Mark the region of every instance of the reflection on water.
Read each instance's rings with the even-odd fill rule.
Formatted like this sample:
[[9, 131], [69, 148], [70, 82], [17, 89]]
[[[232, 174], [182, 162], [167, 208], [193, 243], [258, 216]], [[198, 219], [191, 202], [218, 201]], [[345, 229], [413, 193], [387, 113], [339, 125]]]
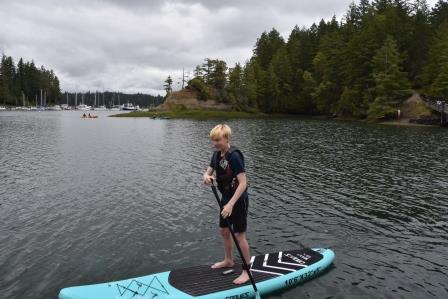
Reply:
[[[61, 287], [121, 279], [185, 266], [215, 262], [223, 253], [217, 230], [217, 208], [211, 191], [201, 183], [201, 175], [210, 158], [212, 149], [207, 134], [216, 121], [129, 119], [108, 118], [101, 114], [98, 120], [81, 121], [77, 112], [48, 112], [36, 113], [2, 112], [0, 116], [0, 270], [1, 298], [55, 298]], [[448, 132], [444, 129], [415, 127], [403, 128], [345, 122], [290, 119], [289, 120], [233, 120], [228, 122], [234, 130], [234, 142], [246, 154], [251, 200], [249, 236], [254, 254], [293, 247], [300, 245], [331, 247], [336, 253], [335, 267], [326, 274], [299, 287], [274, 295], [269, 298], [442, 298], [448, 296], [448, 283], [446, 251], [448, 226]]]

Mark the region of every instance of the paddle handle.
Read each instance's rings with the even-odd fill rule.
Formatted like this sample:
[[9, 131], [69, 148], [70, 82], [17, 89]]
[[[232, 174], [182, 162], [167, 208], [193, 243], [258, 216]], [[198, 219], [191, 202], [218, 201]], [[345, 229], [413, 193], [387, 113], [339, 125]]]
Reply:
[[[247, 272], [252, 285], [255, 292], [258, 293], [258, 290], [256, 286], [256, 283], [252, 275], [249, 267], [245, 259], [241, 249], [235, 235], [234, 231], [228, 218], [225, 218], [227, 225], [237, 249], [242, 261], [244, 268], [245, 271]], [[212, 183], [211, 187], [217, 201], [220, 208], [220, 211], [222, 211], [224, 207], [220, 199], [216, 186], [214, 185], [214, 181], [212, 181]]]

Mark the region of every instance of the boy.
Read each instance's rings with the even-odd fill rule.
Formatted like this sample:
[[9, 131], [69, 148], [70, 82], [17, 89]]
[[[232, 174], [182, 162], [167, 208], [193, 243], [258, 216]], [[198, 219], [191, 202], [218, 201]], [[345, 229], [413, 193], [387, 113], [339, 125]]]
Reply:
[[[224, 245], [224, 260], [213, 265], [213, 269], [232, 267], [234, 266], [233, 253], [233, 241], [225, 219], [228, 218], [234, 230], [236, 238], [241, 248], [244, 258], [249, 266], [251, 256], [248, 242], [245, 233], [247, 226], [248, 199], [247, 188], [247, 181], [245, 171], [244, 158], [240, 150], [230, 145], [231, 130], [229, 126], [225, 124], [221, 124], [214, 127], [210, 133], [210, 137], [216, 150], [212, 157], [211, 162], [203, 176], [204, 183], [210, 186], [213, 182], [213, 172], [216, 172], [216, 180], [218, 184], [218, 188], [222, 195], [223, 209], [221, 213], [219, 222], [220, 230]], [[244, 268], [241, 275], [233, 281], [236, 284], [245, 284], [249, 279], [248, 274]]]

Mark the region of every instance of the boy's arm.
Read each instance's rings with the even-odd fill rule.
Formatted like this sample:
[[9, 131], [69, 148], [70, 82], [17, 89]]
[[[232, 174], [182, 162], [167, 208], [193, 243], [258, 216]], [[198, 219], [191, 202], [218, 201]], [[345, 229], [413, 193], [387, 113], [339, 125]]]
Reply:
[[214, 170], [211, 166], [208, 166], [204, 174], [203, 173], [203, 178], [204, 184], [210, 185], [212, 184], [213, 176], [212, 177]]
[[247, 187], [247, 180], [245, 172], [242, 172], [237, 175], [238, 182], [238, 186], [234, 194], [227, 204], [229, 204], [233, 207], [237, 201], [241, 196], [243, 194]]

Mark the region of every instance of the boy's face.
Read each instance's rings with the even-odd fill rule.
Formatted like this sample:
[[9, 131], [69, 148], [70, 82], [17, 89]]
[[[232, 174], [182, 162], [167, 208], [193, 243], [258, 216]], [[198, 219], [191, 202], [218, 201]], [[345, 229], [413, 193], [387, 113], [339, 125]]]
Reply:
[[226, 138], [222, 138], [220, 139], [212, 139], [213, 146], [218, 150], [226, 150], [228, 146], [229, 142], [230, 141]]

